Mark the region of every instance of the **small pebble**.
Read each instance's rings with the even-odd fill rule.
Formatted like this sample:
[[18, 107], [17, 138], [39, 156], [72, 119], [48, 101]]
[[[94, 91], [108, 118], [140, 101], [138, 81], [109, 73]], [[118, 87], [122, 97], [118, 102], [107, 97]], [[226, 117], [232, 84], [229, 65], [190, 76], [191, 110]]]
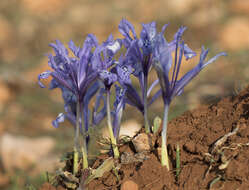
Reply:
[[133, 139], [132, 142], [136, 150], [136, 152], [143, 152], [150, 151], [151, 147], [151, 143], [149, 138], [147, 134], [143, 133], [140, 134]]
[[121, 190], [138, 190], [138, 185], [134, 182], [132, 180], [128, 180], [124, 182], [121, 187]]

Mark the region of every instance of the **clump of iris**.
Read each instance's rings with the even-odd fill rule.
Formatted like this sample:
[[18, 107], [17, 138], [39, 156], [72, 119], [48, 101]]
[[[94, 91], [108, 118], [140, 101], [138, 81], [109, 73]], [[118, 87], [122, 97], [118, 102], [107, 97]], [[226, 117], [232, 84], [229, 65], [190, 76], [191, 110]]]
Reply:
[[[39, 80], [51, 76], [52, 80], [50, 84], [50, 89], [59, 88], [61, 89], [64, 102], [65, 113], [59, 114], [53, 124], [56, 128], [66, 118], [75, 126], [74, 151], [74, 166], [73, 171], [75, 175], [78, 170], [78, 162], [79, 152], [82, 152], [83, 162], [83, 168], [88, 168], [87, 149], [87, 144], [89, 137], [87, 132], [90, 125], [90, 114], [92, 117], [91, 125], [96, 125], [107, 116], [107, 123], [110, 136], [113, 153], [115, 158], [119, 158], [119, 153], [117, 143], [119, 135], [121, 119], [126, 104], [132, 105], [140, 111], [144, 117], [144, 124], [146, 133], [150, 133], [151, 129], [148, 118], [148, 108], [161, 94], [164, 104], [164, 111], [163, 126], [161, 134], [162, 140], [162, 153], [161, 164], [169, 169], [169, 164], [167, 150], [167, 129], [169, 105], [174, 97], [182, 94], [184, 88], [204, 67], [213, 62], [219, 57], [226, 54], [221, 52], [206, 62], [205, 60], [209, 51], [202, 48], [199, 63], [182, 77], [178, 80], [178, 76], [183, 57], [187, 60], [197, 55], [195, 54], [182, 39], [183, 33], [187, 27], [181, 27], [176, 33], [173, 40], [169, 42], [165, 39], [164, 34], [167, 24], [163, 26], [161, 31], [157, 33], [156, 23], [152, 22], [147, 24], [142, 24], [142, 30], [140, 34], [140, 38], [137, 37], [133, 25], [123, 18], [119, 25], [119, 31], [125, 37], [122, 39], [114, 39], [111, 34], [106, 41], [99, 45], [96, 38], [92, 33], [88, 35], [82, 47], [77, 47], [71, 40], [68, 45], [74, 56], [69, 56], [68, 51], [58, 39], [55, 44], [49, 44], [54, 48], [55, 56], [49, 55], [49, 65], [53, 71], [46, 71], [38, 76], [40, 87], [45, 87]], [[155, 68], [158, 78], [148, 87], [148, 79], [150, 71]], [[132, 83], [130, 76], [135, 76], [139, 81], [141, 92], [141, 96]], [[112, 107], [110, 102], [111, 90], [111, 86], [115, 86], [116, 92], [116, 99]], [[147, 100], [153, 89], [159, 83], [161, 88], [153, 95], [150, 101]], [[96, 96], [95, 106], [92, 113], [90, 112], [89, 103], [94, 96]], [[121, 53], [118, 59], [114, 58], [120, 50], [123, 45], [126, 50], [124, 54]], [[102, 109], [98, 111], [101, 99], [105, 102]], [[79, 139], [79, 134], [82, 134], [82, 146], [80, 146]], [[173, 65], [172, 77], [169, 77], [169, 72]]]
[[[116, 65], [118, 62], [113, 59], [114, 56], [121, 46], [121, 41], [113, 39], [111, 34], [106, 41], [99, 45], [95, 36], [91, 34], [88, 35], [82, 48], [77, 47], [71, 40], [68, 45], [74, 56], [74, 57], [69, 56], [69, 52], [61, 42], [57, 40], [55, 44], [49, 44], [54, 48], [55, 56], [50, 54], [48, 63], [52, 70], [53, 71], [46, 71], [38, 75], [38, 82], [41, 87], [46, 88], [40, 80], [45, 79], [51, 76], [52, 78], [50, 85], [50, 89], [60, 88], [61, 90], [64, 101], [64, 107], [65, 113], [60, 113], [56, 119], [52, 122], [53, 126], [57, 128], [61, 122], [67, 119], [72, 123], [75, 129], [74, 146], [74, 156], [73, 173], [76, 174], [78, 172], [79, 152], [82, 152], [83, 164], [83, 169], [88, 168], [87, 149], [87, 144], [89, 140], [88, 130], [90, 125], [98, 125], [104, 118], [107, 114], [107, 121], [113, 152], [115, 158], [119, 158], [119, 153], [116, 140], [119, 136], [120, 124], [125, 103], [124, 99], [125, 89], [123, 89], [117, 85], [115, 85], [116, 91], [116, 98], [113, 111], [111, 111], [110, 94], [110, 90], [113, 84], [118, 81], [121, 82], [125, 80], [129, 80], [130, 75], [129, 71], [122, 72], [124, 68]], [[95, 106], [91, 114], [89, 107], [89, 103], [96, 94]], [[102, 100], [105, 102], [103, 107], [99, 112], [100, 102]], [[82, 142], [80, 146], [79, 134], [82, 134]], [[89, 123], [90, 118], [92, 118], [91, 124]], [[104, 96], [106, 93], [106, 99]]]

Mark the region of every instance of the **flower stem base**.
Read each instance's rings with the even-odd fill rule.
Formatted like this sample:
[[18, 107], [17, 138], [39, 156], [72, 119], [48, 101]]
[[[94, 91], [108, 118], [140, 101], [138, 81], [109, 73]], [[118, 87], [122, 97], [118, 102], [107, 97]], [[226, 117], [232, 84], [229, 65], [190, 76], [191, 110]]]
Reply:
[[112, 142], [112, 145], [114, 153], [114, 157], [115, 159], [119, 158], [120, 154], [119, 156], [119, 151], [117, 145], [115, 137], [114, 140], [116, 142]]
[[114, 136], [112, 124], [111, 120], [111, 116], [110, 101], [110, 92], [108, 89], [107, 94], [107, 120], [108, 128], [111, 141], [111, 145], [113, 150], [114, 156], [114, 158], [119, 158], [119, 151], [117, 145], [116, 138]]
[[162, 150], [161, 155], [161, 162], [162, 166], [166, 166], [168, 170], [170, 170], [169, 168], [169, 164], [167, 148], [167, 129], [168, 115], [169, 105], [167, 104], [165, 104], [164, 113], [163, 126], [161, 135], [162, 137], [162, 147], [161, 152]]
[[115, 138], [113, 133], [112, 126], [109, 125], [108, 128], [109, 128], [109, 132], [110, 136], [111, 144], [113, 150], [114, 156], [115, 159], [119, 158], [119, 151], [117, 145], [116, 138]]
[[76, 147], [74, 147], [74, 151], [73, 162], [73, 173], [74, 175], [77, 174], [78, 170], [78, 164], [79, 156], [78, 151]]
[[83, 147], [82, 149], [82, 156], [83, 158], [82, 157], [83, 161], [82, 165], [83, 163], [82, 167], [83, 169], [87, 169], [88, 167], [87, 153], [86, 152]]
[[169, 166], [168, 154], [166, 146], [164, 144], [162, 145], [161, 154], [161, 162], [162, 166], [166, 166], [169, 172], [170, 169]]

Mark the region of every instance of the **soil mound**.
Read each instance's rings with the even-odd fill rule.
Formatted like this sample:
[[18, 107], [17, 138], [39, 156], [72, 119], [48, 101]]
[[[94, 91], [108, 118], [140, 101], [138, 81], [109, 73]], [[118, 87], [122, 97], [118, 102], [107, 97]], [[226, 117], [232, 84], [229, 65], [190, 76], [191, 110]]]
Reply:
[[[160, 133], [152, 138], [154, 146], [152, 151], [148, 154], [143, 162], [135, 159], [130, 163], [121, 163], [121, 167], [118, 171], [119, 177], [119, 181], [114, 171], [105, 173], [103, 177], [93, 180], [89, 185], [89, 190], [102, 190], [107, 189], [111, 190], [122, 189], [122, 184], [129, 180], [135, 182], [141, 190], [167, 190], [182, 189], [187, 190], [216, 189], [233, 190], [238, 189], [243, 190], [249, 189], [249, 132], [248, 128], [249, 124], [249, 86], [237, 96], [225, 98], [213, 105], [203, 106], [187, 112], [171, 121], [168, 126], [168, 148], [170, 160], [170, 171], [160, 165], [160, 152], [161, 142]], [[130, 142], [120, 147], [121, 155], [125, 154], [136, 155], [134, 148]], [[179, 177], [176, 176], [176, 146], [178, 143], [180, 147], [180, 155], [181, 165]], [[105, 160], [105, 156], [101, 156], [94, 165], [95, 169]]]

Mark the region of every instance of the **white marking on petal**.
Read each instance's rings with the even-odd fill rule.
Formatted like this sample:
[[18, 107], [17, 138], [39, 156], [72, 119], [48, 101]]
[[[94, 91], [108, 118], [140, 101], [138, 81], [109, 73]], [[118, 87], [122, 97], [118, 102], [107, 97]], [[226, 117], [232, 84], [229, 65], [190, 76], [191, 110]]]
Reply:
[[114, 53], [115, 54], [120, 48], [121, 47], [119, 42], [117, 41], [115, 41], [114, 44], [106, 46], [108, 47], [106, 48], [112, 51], [112, 53]]

